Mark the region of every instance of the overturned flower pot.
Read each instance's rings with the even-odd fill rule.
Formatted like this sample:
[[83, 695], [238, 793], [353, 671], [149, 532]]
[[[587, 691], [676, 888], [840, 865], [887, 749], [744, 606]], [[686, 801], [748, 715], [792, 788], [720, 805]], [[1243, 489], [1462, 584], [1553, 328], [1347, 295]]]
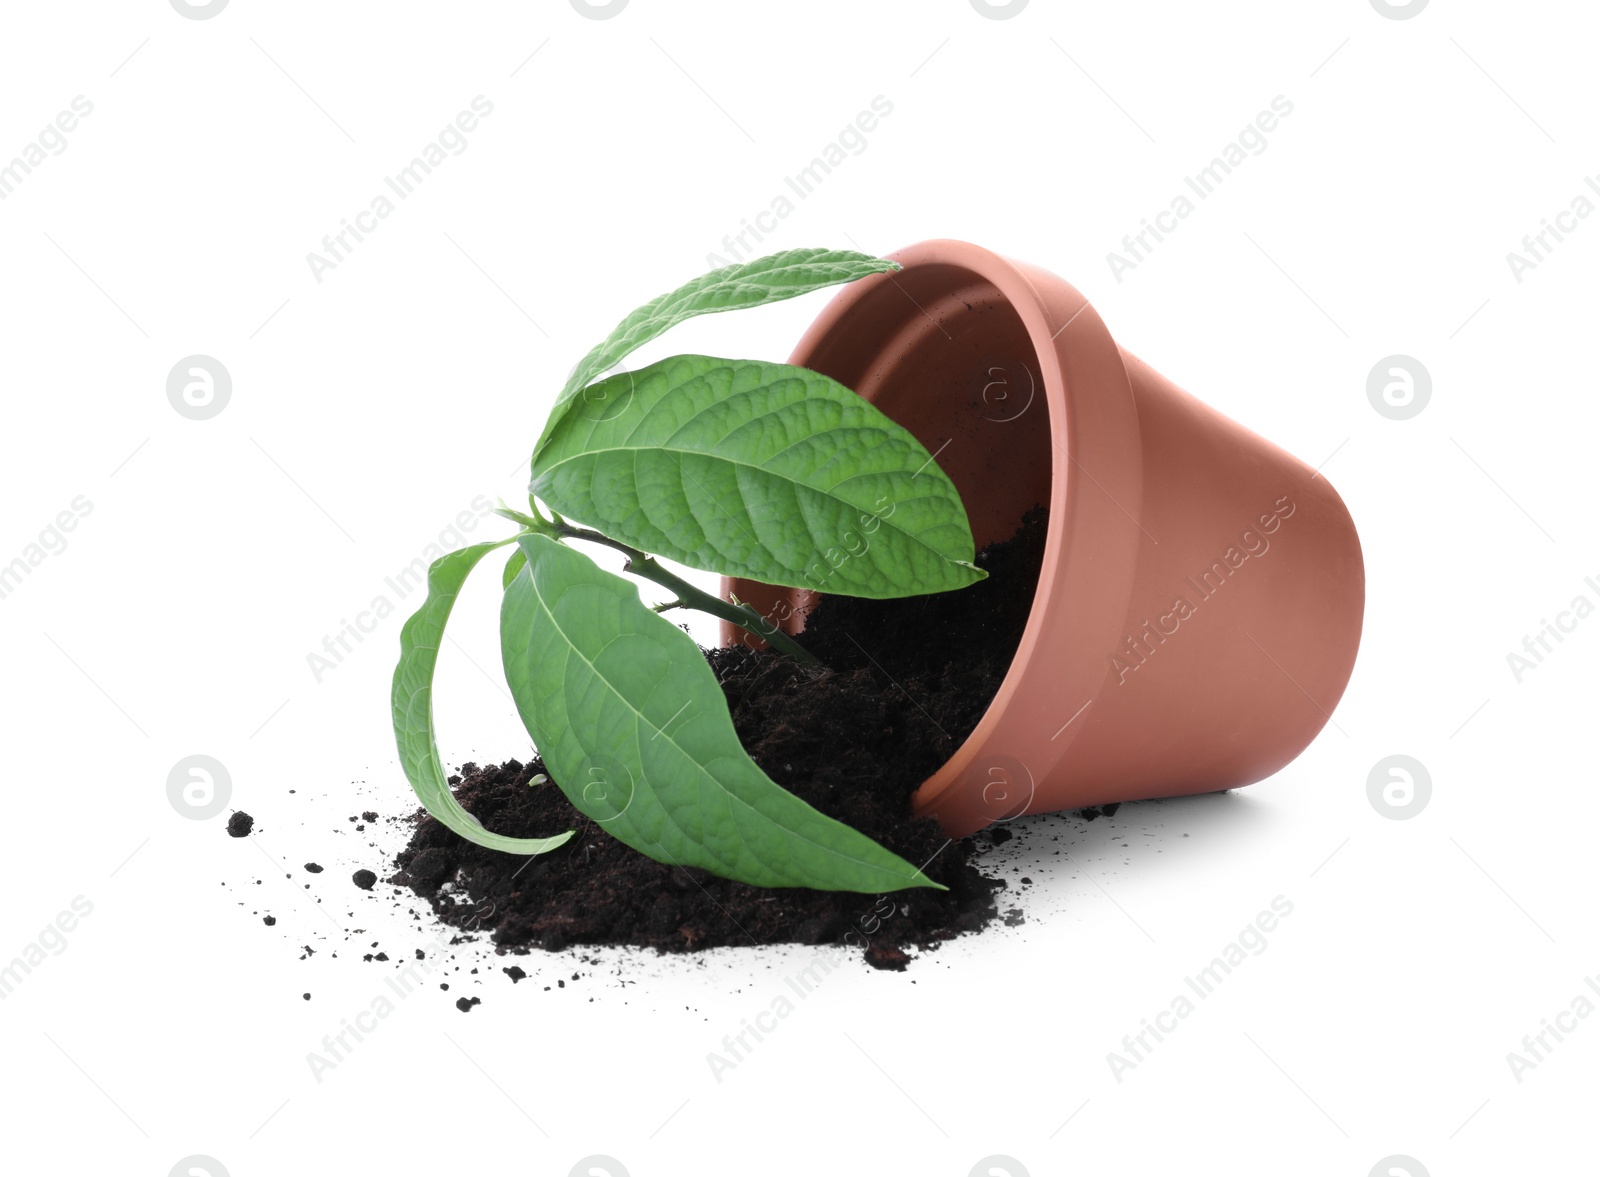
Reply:
[[[977, 727], [914, 796], [916, 812], [936, 817], [954, 837], [1023, 814], [1218, 790], [1257, 782], [1292, 761], [1327, 723], [1349, 679], [1360, 638], [1364, 599], [1363, 561], [1353, 521], [1331, 484], [1309, 466], [1190, 396], [1119, 346], [1080, 292], [1052, 274], [962, 242], [933, 240], [891, 255], [904, 267], [844, 287], [814, 323], [789, 359], [857, 391], [919, 440], [960, 491], [978, 548], [1009, 538], [1028, 509], [1043, 504], [1050, 514], [1044, 560], [1026, 630], [1002, 684]], [[725, 578], [722, 589], [798, 634], [815, 593]], [[863, 558], [871, 536], [840, 537], [837, 562]], [[750, 639], [745, 631], [724, 624], [724, 643]]]

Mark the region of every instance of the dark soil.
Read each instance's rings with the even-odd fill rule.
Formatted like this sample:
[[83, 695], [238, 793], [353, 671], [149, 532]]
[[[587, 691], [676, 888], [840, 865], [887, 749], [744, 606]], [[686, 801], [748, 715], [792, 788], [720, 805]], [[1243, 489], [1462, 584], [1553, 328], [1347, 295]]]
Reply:
[[352, 881], [358, 888], [370, 891], [373, 887], [377, 880], [376, 873], [368, 869], [359, 869], [352, 876]]
[[856, 893], [750, 887], [699, 870], [659, 864], [611, 837], [573, 807], [553, 783], [530, 784], [544, 769], [541, 761], [465, 766], [451, 781], [460, 803], [489, 829], [513, 837], [543, 837], [576, 828], [579, 834], [558, 850], [529, 860], [470, 844], [419, 810], [413, 839], [397, 856], [394, 883], [410, 887], [450, 926], [489, 931], [497, 947], [516, 952], [581, 945], [637, 945], [671, 953], [751, 943], [864, 944], [867, 963], [892, 970], [906, 967], [908, 947], [928, 948], [997, 919], [996, 893], [1006, 886], [977, 869], [979, 846], [1000, 841], [987, 835], [951, 842], [933, 820], [910, 818], [908, 797], [949, 757], [977, 724], [1005, 675], [1027, 620], [1043, 552], [1047, 518], [1035, 507], [1015, 537], [977, 556], [990, 578], [963, 590], [897, 602], [829, 596], [809, 615], [802, 641], [827, 669], [802, 667], [788, 658], [739, 646], [705, 652], [722, 685], [739, 735], [750, 755], [778, 784], [917, 865], [948, 891], [919, 888], [876, 897]]
[[1088, 807], [1077, 811], [1077, 815], [1088, 821], [1092, 821], [1101, 816], [1110, 817], [1120, 808], [1120, 802], [1116, 803], [1111, 803], [1098, 807]]
[[235, 811], [230, 817], [225, 828], [229, 835], [236, 838], [241, 838], [249, 835], [253, 828], [254, 819], [249, 813], [242, 811]]

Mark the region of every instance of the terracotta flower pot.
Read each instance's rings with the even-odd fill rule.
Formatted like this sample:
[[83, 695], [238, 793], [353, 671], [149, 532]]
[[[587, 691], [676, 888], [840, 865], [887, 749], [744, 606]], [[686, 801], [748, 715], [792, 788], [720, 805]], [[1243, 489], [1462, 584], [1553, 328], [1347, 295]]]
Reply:
[[[1004, 681], [975, 731], [913, 798], [916, 811], [936, 816], [955, 837], [1020, 814], [1218, 790], [1260, 781], [1297, 757], [1329, 720], [1352, 671], [1362, 625], [1365, 577], [1358, 538], [1348, 511], [1328, 481], [1304, 463], [1188, 395], [1118, 345], [1080, 292], [1052, 274], [959, 241], [931, 241], [894, 253], [905, 269], [853, 283], [833, 299], [802, 339], [789, 361], [827, 374], [863, 395], [920, 439], [961, 491], [979, 548], [1012, 535], [1027, 508], [1045, 503], [1050, 517], [1043, 567], [1025, 633]], [[799, 630], [809, 593], [726, 579], [722, 588]], [[725, 643], [744, 635], [725, 626]]]

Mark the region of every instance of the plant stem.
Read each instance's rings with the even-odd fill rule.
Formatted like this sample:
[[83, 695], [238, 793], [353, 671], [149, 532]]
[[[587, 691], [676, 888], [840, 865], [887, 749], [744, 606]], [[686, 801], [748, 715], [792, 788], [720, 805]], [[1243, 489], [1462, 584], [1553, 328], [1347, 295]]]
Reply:
[[820, 665], [819, 660], [777, 626], [748, 606], [734, 604], [707, 593], [669, 571], [652, 556], [596, 532], [563, 524], [556, 529], [559, 537], [585, 540], [605, 545], [621, 552], [627, 557], [625, 570], [670, 590], [684, 607], [695, 608], [732, 623], [763, 639], [776, 649], [803, 664]]
[[[500, 499], [500, 506], [493, 513], [520, 524], [529, 530], [538, 532], [542, 534], [549, 534], [554, 524], [541, 516], [537, 518], [511, 508]], [[530, 497], [530, 504], [537, 512], [537, 508]]]
[[611, 547], [627, 556], [625, 570], [676, 593], [676, 599], [664, 608], [678, 607], [695, 608], [729, 622], [764, 640], [777, 650], [803, 664], [821, 665], [820, 661], [780, 628], [748, 606], [725, 601], [700, 589], [672, 573], [650, 555], [596, 531], [571, 525], [562, 520], [554, 523], [535, 519], [509, 509], [501, 509], [498, 513], [553, 539], [578, 539]]
[[[730, 622], [763, 639], [776, 649], [803, 664], [821, 665], [817, 659], [777, 626], [748, 606], [733, 604], [703, 591], [673, 574], [650, 556], [639, 553], [629, 553], [626, 570], [669, 589], [678, 595], [678, 603], [686, 607], [695, 608]], [[585, 535], [572, 538], [590, 538]]]

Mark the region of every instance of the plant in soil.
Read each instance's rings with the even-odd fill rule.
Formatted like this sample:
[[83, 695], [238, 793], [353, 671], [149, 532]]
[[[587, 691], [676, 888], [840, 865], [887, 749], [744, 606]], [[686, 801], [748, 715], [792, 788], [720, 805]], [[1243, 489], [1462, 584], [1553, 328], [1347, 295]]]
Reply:
[[[704, 592], [667, 569], [658, 556], [704, 571], [873, 602], [945, 594], [983, 580], [965, 510], [954, 485], [915, 438], [851, 390], [814, 370], [762, 361], [678, 354], [635, 372], [604, 376], [632, 351], [692, 316], [762, 305], [897, 268], [893, 262], [847, 251], [802, 248], [713, 271], [638, 308], [580, 362], [560, 394], [532, 454], [528, 510], [499, 509], [522, 529], [508, 539], [462, 548], [431, 565], [426, 602], [404, 626], [392, 693], [394, 727], [404, 771], [428, 812], [455, 834], [489, 850], [538, 857], [570, 841], [575, 829], [526, 838], [492, 832], [460, 804], [445, 776], [434, 733], [431, 684], [443, 631], [466, 577], [490, 551], [511, 548], [502, 576], [501, 658], [510, 692], [548, 775], [570, 806], [612, 837], [664, 865], [694, 867], [754, 887], [877, 893], [942, 886], [910, 861], [778, 785], [747, 753], [730, 711], [725, 684], [689, 635], [662, 615], [677, 608], [702, 610], [766, 641], [796, 672], [820, 664], [816, 652], [746, 605]], [[625, 571], [666, 591], [667, 600], [646, 606], [635, 582], [601, 568], [573, 543], [605, 546], [624, 553]], [[543, 772], [516, 788], [547, 788]]]

